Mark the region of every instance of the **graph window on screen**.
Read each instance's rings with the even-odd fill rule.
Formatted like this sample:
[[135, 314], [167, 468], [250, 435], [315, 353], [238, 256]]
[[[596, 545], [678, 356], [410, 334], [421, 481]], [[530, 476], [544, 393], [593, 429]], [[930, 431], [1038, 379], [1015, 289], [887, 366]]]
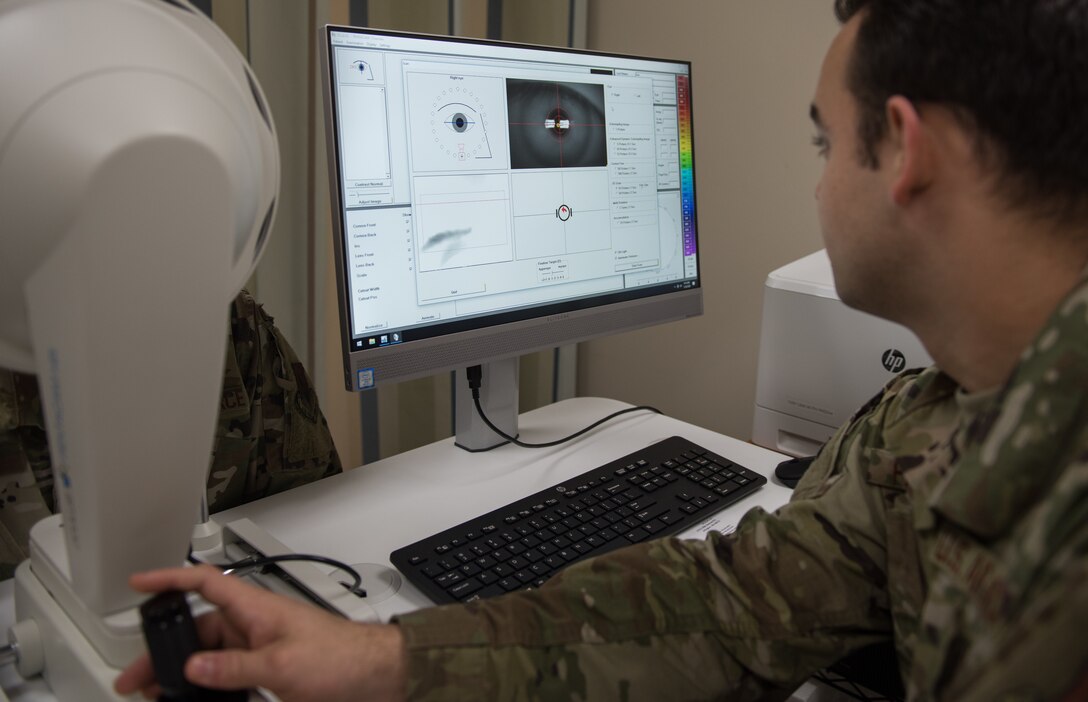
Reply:
[[390, 379], [397, 380], [701, 313], [691, 148], [690, 64], [686, 62], [328, 26], [324, 45], [330, 160], [336, 209], [334, 218], [347, 387], [360, 390]]

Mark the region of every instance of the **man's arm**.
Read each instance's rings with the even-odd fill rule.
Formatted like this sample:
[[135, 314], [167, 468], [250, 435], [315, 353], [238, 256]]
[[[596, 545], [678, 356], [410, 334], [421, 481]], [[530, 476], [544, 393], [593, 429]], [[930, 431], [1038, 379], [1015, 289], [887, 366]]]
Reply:
[[718, 697], [728, 693], [733, 700], [784, 697], [813, 671], [834, 661], [852, 649], [890, 636], [880, 522], [880, 494], [854, 475], [830, 475], [819, 497], [795, 501], [772, 515], [756, 509], [746, 515], [732, 536], [711, 535], [706, 541], [663, 540], [635, 546], [570, 567], [539, 590], [517, 593], [490, 601], [424, 610], [399, 619], [408, 652], [408, 695], [413, 699], [458, 699], [474, 693], [481, 699], [678, 699]]

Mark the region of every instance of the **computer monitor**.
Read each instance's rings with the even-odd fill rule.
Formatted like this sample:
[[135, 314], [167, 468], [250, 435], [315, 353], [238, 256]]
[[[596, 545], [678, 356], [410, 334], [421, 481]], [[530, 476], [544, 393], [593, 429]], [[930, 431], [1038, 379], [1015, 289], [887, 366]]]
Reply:
[[[690, 62], [338, 26], [323, 29], [323, 66], [338, 290], [346, 388], [356, 390], [477, 364], [506, 369], [521, 354], [702, 314], [695, 203]], [[493, 406], [517, 409], [507, 388], [491, 399]], [[511, 382], [508, 370], [485, 372], [485, 383]]]

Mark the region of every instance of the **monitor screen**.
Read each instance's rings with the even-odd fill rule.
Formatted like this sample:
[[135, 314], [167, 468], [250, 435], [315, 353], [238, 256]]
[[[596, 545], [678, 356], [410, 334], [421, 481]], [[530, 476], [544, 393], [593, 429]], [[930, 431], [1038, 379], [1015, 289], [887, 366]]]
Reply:
[[700, 314], [702, 309], [695, 211], [690, 62], [330, 26], [323, 34], [326, 115], [334, 207], [333, 217], [346, 387], [356, 390]]

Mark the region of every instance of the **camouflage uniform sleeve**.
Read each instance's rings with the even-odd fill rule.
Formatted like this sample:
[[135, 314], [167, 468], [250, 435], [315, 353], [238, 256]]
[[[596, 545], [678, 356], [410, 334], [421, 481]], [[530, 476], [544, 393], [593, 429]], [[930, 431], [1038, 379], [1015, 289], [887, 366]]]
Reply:
[[520, 592], [487, 601], [424, 610], [400, 617], [409, 663], [409, 697], [430, 700], [479, 699], [551, 700], [556, 699], [720, 699], [741, 700], [784, 699], [812, 672], [837, 660], [850, 650], [890, 638], [892, 625], [889, 609], [882, 495], [867, 483], [861, 462], [838, 459], [843, 446], [878, 428], [899, 388], [895, 387], [838, 434], [813, 464], [792, 501], [772, 514], [757, 508], [746, 514], [732, 535], [711, 534], [705, 541], [662, 540], [634, 546], [572, 566], [537, 591]]

